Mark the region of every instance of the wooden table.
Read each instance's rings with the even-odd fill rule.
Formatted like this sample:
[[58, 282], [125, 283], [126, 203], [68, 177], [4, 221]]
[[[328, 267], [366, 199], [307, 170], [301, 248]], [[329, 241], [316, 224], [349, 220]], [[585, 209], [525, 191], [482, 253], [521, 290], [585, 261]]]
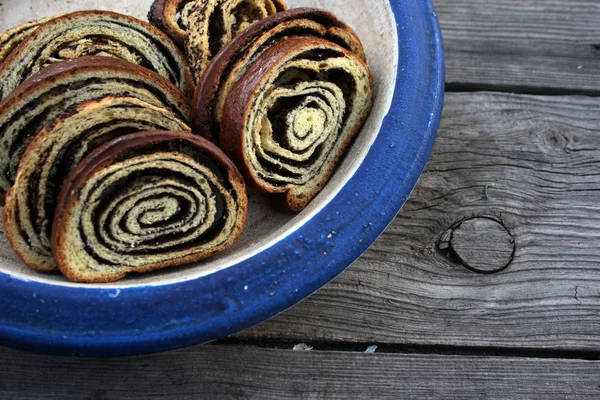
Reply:
[[[486, 398], [539, 399], [600, 398], [600, 134], [600, 0], [436, 0], [436, 6], [443, 30], [447, 60], [447, 97], [440, 131], [430, 161], [414, 193], [397, 218], [370, 250], [336, 280], [299, 305], [261, 325], [214, 344], [162, 354], [125, 359], [83, 360], [33, 355], [9, 349], [0, 349], [0, 397], [24, 399], [194, 399], [322, 399]], [[315, 347], [312, 351], [292, 351], [299, 342]], [[374, 354], [363, 353], [370, 344], [379, 346]]]

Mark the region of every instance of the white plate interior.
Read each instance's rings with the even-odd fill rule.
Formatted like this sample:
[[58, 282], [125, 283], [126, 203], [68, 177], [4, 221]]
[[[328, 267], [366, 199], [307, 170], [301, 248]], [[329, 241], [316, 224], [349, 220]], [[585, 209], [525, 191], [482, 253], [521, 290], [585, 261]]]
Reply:
[[[375, 103], [371, 115], [335, 174], [321, 194], [301, 214], [293, 215], [274, 212], [269, 206], [267, 198], [263, 195], [251, 192], [248, 222], [244, 233], [235, 246], [216, 256], [198, 263], [142, 275], [134, 274], [120, 282], [104, 285], [84, 285], [88, 287], [125, 287], [141, 285], [160, 285], [197, 278], [231, 266], [262, 251], [293, 232], [308, 221], [333, 198], [357, 170], [378, 133], [382, 121], [390, 106], [396, 79], [398, 42], [394, 17], [387, 0], [287, 0], [289, 7], [317, 7], [331, 11], [355, 30], [363, 43], [375, 83]], [[153, 0], [79, 0], [75, 1], [55, 0], [8, 0], [0, 4], [0, 27], [1, 31], [33, 19], [73, 11], [89, 9], [100, 9], [121, 12], [144, 20]], [[59, 274], [39, 274], [29, 269], [16, 257], [8, 244], [2, 228], [0, 226], [0, 273], [7, 273], [17, 278], [59, 285], [83, 286], [69, 282]]]

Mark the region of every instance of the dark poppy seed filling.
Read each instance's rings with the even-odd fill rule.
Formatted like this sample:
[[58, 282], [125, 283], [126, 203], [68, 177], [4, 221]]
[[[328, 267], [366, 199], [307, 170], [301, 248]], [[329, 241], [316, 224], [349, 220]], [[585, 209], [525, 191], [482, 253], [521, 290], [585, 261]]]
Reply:
[[208, 30], [210, 33], [208, 40], [209, 52], [215, 56], [223, 45], [223, 37], [226, 33], [224, 17], [222, 7], [217, 7], [214, 11], [210, 16], [208, 22]]
[[164, 32], [179, 46], [183, 48], [185, 35], [189, 25], [189, 16], [192, 8], [196, 0], [154, 0], [152, 5], [148, 14], [148, 21]]
[[[220, 144], [220, 126], [226, 99], [235, 84], [240, 81], [250, 66], [259, 59], [266, 50], [280, 42], [292, 37], [325, 38], [354, 53], [361, 59], [366, 60], [360, 41], [352, 29], [327, 11], [310, 8], [299, 8], [280, 12], [258, 22], [237, 37], [221, 51], [208, 68], [197, 88], [194, 97], [194, 131], [198, 132], [217, 144]], [[316, 52], [312, 50], [308, 55], [298, 55], [302, 60], [308, 57], [323, 61], [329, 58], [341, 57], [343, 53], [334, 49], [322, 49]]]
[[52, 244], [54, 256], [61, 270], [69, 279], [85, 282], [106, 282], [123, 278], [127, 272], [141, 272], [195, 261], [209, 256], [231, 245], [241, 235], [247, 212], [247, 199], [243, 179], [231, 161], [217, 148], [205, 139], [182, 132], [139, 132], [118, 138], [92, 152], [67, 179], [60, 196], [53, 228]]
[[282, 208], [293, 211], [300, 211], [318, 194], [331, 175], [337, 163], [364, 122], [370, 111], [373, 99], [373, 83], [369, 69], [359, 57], [331, 42], [318, 38], [294, 37], [279, 42], [266, 49], [247, 69], [245, 73], [230, 90], [226, 100], [221, 123], [220, 143], [223, 148], [249, 177], [262, 189], [279, 196], [274, 197], [282, 201]]
[[177, 11], [175, 15], [175, 20], [177, 25], [181, 30], [181, 31], [185, 32], [189, 26], [189, 15], [191, 11], [193, 4], [193, 0], [179, 0], [180, 2], [179, 6], [177, 7]]
[[[108, 190], [116, 196], [112, 198], [104, 196], [99, 200], [90, 220], [94, 228], [92, 240], [97, 241], [101, 246], [122, 252], [128, 255], [151, 255], [159, 248], [171, 251], [179, 251], [191, 247], [198, 247], [214, 239], [221, 231], [228, 216], [224, 206], [225, 198], [214, 185], [209, 183], [210, 192], [189, 190], [198, 184], [191, 177], [181, 176], [174, 170], [160, 170], [152, 168], [149, 163], [147, 168], [118, 179], [109, 185]], [[202, 225], [208, 217], [205, 213], [197, 222], [193, 220], [212, 195], [215, 205], [213, 218], [214, 222], [197, 238], [194, 230], [185, 228]], [[84, 242], [90, 242], [91, 234], [80, 225], [79, 229]], [[105, 261], [118, 265], [112, 260], [104, 259], [96, 254], [92, 254], [97, 261]], [[186, 165], [176, 161], [172, 167], [182, 166]], [[140, 218], [146, 214], [147, 225]], [[195, 173], [202, 174], [202, 170]], [[170, 247], [164, 244], [171, 243]], [[147, 206], [153, 204], [154, 208]], [[106, 189], [106, 184], [101, 186]], [[121, 264], [122, 267], [130, 266]]]
[[213, 57], [225, 46], [240, 33], [252, 25], [287, 8], [283, 0], [195, 0], [189, 9], [188, 17], [187, 34], [185, 40], [186, 51], [191, 60], [190, 65], [194, 81], [198, 83]]
[[153, 105], [166, 108], [177, 117], [187, 123], [190, 119], [190, 112], [185, 95], [168, 81], [157, 74], [120, 60], [103, 57], [83, 57], [76, 60], [51, 66], [26, 81], [10, 96], [2, 102], [0, 109], [0, 155], [0, 194], [4, 195], [14, 182], [20, 160], [27, 146], [38, 132], [48, 123], [86, 101], [112, 96], [133, 97]]
[[[30, 143], [22, 158], [14, 185], [7, 194], [4, 212], [4, 226], [10, 241], [17, 254], [31, 267], [38, 270], [51, 270], [57, 267], [52, 257], [50, 238], [52, 231], [52, 223], [60, 191], [64, 182], [69, 174], [87, 154], [106, 142], [129, 133], [150, 130], [169, 130], [184, 131], [189, 129], [186, 124], [165, 108], [155, 106], [138, 99], [125, 97], [106, 97], [100, 100], [92, 100], [78, 105], [45, 126]], [[19, 216], [13, 211], [19, 209]], [[22, 231], [25, 235], [16, 235]]]
[[189, 92], [192, 88], [184, 56], [172, 41], [159, 30], [149, 24], [131, 17], [111, 12], [97, 11], [82, 11], [57, 17], [38, 27], [13, 53], [0, 68], [0, 98], [4, 99], [21, 83], [34, 74], [46, 67], [55, 63], [88, 55], [99, 55], [115, 57], [148, 68], [169, 80], [182, 91]]

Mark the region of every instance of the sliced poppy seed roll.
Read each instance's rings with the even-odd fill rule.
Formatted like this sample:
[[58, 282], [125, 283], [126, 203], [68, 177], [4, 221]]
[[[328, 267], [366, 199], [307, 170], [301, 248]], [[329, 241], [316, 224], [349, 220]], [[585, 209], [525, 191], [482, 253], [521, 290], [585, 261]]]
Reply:
[[41, 25], [56, 17], [50, 17], [27, 22], [16, 27], [9, 29], [0, 36], [0, 62], [4, 61], [17, 46], [21, 43], [34, 31]]
[[222, 121], [221, 146], [245, 174], [262, 189], [276, 195], [276, 205], [283, 209], [296, 212], [301, 210], [319, 193], [330, 177], [338, 161], [366, 119], [371, 109], [373, 100], [373, 81], [370, 71], [362, 59], [349, 51], [331, 42], [320, 39], [297, 37], [282, 41], [266, 50], [252, 65], [228, 95]]
[[16, 254], [30, 267], [39, 271], [50, 271], [56, 268], [50, 249], [50, 238], [52, 221], [61, 187], [67, 176], [85, 156], [97, 147], [117, 137], [130, 133], [149, 130], [164, 130], [189, 131], [187, 125], [168, 110], [134, 98], [107, 97], [101, 100], [83, 103], [63, 114], [44, 128], [28, 146], [21, 160], [15, 182], [6, 196], [4, 211], [4, 224], [6, 235]]
[[39, 27], [24, 41], [11, 54], [0, 67], [0, 99], [4, 99], [23, 81], [43, 68], [58, 62], [89, 55], [108, 56], [122, 59], [154, 71], [169, 80], [185, 93], [189, 94], [193, 87], [184, 56], [174, 43], [162, 32], [150, 24], [125, 15], [106, 11], [81, 11], [55, 18]]
[[214, 56], [237, 35], [245, 30], [253, 24], [278, 12], [285, 10], [287, 6], [283, 0], [195, 0], [189, 15], [189, 23], [187, 35], [185, 41], [187, 55], [190, 59], [190, 65], [195, 85], [199, 82], [204, 71]]
[[100, 99], [104, 97], [120, 95], [137, 98], [153, 105], [166, 108], [187, 124], [190, 120], [190, 110], [185, 95], [167, 80], [156, 73], [119, 59], [104, 57], [88, 56], [49, 66], [28, 79], [0, 104], [0, 202], [14, 182], [19, 162], [26, 147], [36, 134], [49, 122], [55, 119], [66, 110], [92, 99]]
[[61, 193], [53, 228], [52, 241], [53, 253], [60, 269], [68, 279], [79, 282], [110, 282], [123, 278], [128, 272], [144, 272], [188, 263], [203, 259], [221, 251], [233, 244], [243, 231], [247, 212], [247, 199], [243, 178], [234, 165], [216, 146], [203, 138], [181, 132], [142, 132], [118, 138], [93, 152], [69, 175]]
[[333, 42], [356, 54], [360, 59], [367, 61], [364, 52], [361, 42], [353, 30], [329, 12], [312, 8], [298, 8], [281, 12], [265, 19], [255, 24], [238, 36], [219, 53], [208, 68], [196, 89], [193, 106], [193, 125], [194, 131], [205, 136], [210, 140], [218, 144], [219, 140], [220, 124], [226, 99], [233, 86], [238, 82], [252, 63], [265, 51], [271, 46], [290, 37], [298, 36], [322, 38]]
[[155, 0], [152, 5], [148, 15], [148, 20], [154, 25], [164, 32], [179, 46], [183, 48], [184, 44], [185, 34], [189, 27], [189, 16], [195, 1], [196, 0]]

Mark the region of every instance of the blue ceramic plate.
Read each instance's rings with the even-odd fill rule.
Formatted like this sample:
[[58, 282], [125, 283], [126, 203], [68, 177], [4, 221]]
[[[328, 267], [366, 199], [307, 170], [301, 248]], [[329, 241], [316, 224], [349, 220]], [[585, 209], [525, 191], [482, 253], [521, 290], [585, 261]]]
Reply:
[[[435, 12], [430, 0], [289, 0], [289, 6], [315, 6], [331, 10], [356, 29], [364, 44], [375, 81], [376, 99], [373, 112], [355, 143], [322, 194], [300, 215], [276, 214], [269, 209], [260, 195], [252, 193], [249, 224], [244, 235], [236, 246], [221, 255], [201, 263], [151, 274], [134, 276], [112, 285], [84, 285], [69, 283], [59, 275], [38, 275], [24, 267], [11, 252], [4, 240], [0, 240], [0, 344], [44, 353], [91, 356], [121, 356], [164, 351], [217, 339], [249, 327], [282, 311], [306, 297], [335, 277], [361, 255], [386, 227], [407, 199], [426, 163], [438, 128], [444, 94], [444, 63], [441, 37]], [[6, 28], [43, 15], [71, 11], [80, 6], [58, 1], [54, 10], [43, 6], [47, 0], [30, 0], [33, 6], [39, 1], [40, 7], [21, 7], [12, 3], [0, 5], [0, 27]], [[94, 0], [97, 8], [107, 8], [143, 17], [152, 0], [124, 0], [115, 6], [112, 1]], [[40, 11], [32, 16], [31, 9]]]

